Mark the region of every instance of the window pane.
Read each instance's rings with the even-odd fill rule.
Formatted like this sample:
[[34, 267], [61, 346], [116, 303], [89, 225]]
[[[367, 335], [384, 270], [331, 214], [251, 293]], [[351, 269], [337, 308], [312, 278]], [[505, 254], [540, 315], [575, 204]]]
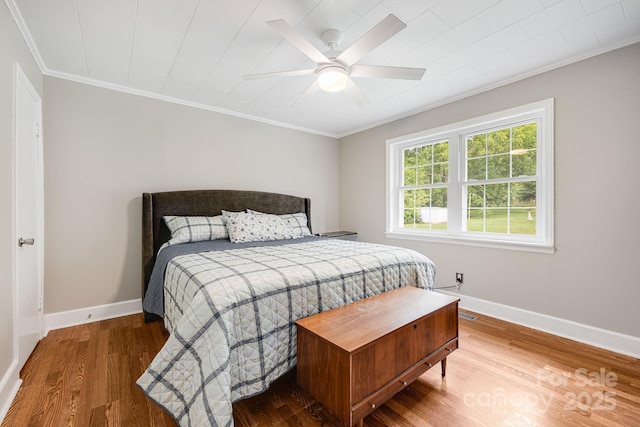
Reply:
[[480, 232], [484, 231], [484, 217], [485, 195], [485, 185], [471, 185], [467, 187], [467, 198], [466, 202], [467, 206], [467, 231]]
[[447, 208], [447, 188], [433, 188], [431, 194], [431, 206], [436, 207], [443, 208]]
[[417, 172], [415, 167], [412, 167], [404, 169], [403, 180], [403, 185], [407, 186], [416, 184], [417, 176]]
[[516, 177], [529, 176], [535, 176], [537, 171], [536, 169], [537, 141], [537, 123], [530, 123], [512, 128], [512, 176]]
[[486, 155], [486, 134], [479, 134], [467, 138], [467, 158], [471, 158]]
[[480, 208], [484, 207], [484, 193], [485, 185], [474, 185], [467, 187], [467, 206], [472, 207]]
[[514, 151], [512, 157], [512, 161], [513, 177], [532, 176], [536, 176], [536, 150], [529, 150], [525, 152], [519, 151]]
[[510, 234], [531, 235], [536, 235], [536, 209], [534, 208], [526, 209], [528, 208], [512, 208], [510, 216]]
[[447, 222], [447, 208], [435, 207], [430, 207], [430, 222], [429, 224], [431, 229], [436, 230], [447, 230], [448, 225]]
[[403, 165], [406, 169], [406, 167], [415, 166], [416, 164], [416, 151], [415, 147], [410, 149], [404, 149], [403, 152], [404, 161]]
[[485, 232], [502, 233], [506, 233], [508, 230], [508, 188], [509, 188], [508, 184], [494, 184], [486, 186], [486, 207], [488, 208], [485, 214], [486, 221], [485, 228]]
[[527, 125], [517, 126], [512, 129], [512, 150], [525, 149], [536, 149], [537, 139], [537, 127], [536, 123], [525, 124]]
[[430, 221], [431, 229], [443, 230], [447, 229], [448, 206], [447, 199], [447, 188], [434, 188], [431, 195], [432, 201], [431, 211], [430, 212], [431, 216]]
[[407, 208], [411, 208], [411, 209], [415, 207], [415, 190], [405, 190], [403, 193], [404, 203], [404, 207]]
[[428, 207], [430, 204], [430, 190], [428, 189], [423, 189], [419, 190], [415, 190], [415, 206], [419, 208], [424, 207]]
[[415, 210], [413, 209], [404, 209], [404, 227], [407, 228], [415, 228]]
[[510, 129], [509, 128], [487, 133], [487, 155], [507, 153], [510, 151]]
[[489, 179], [502, 178], [509, 178], [509, 161], [510, 157], [508, 153], [503, 155], [493, 156], [487, 158], [487, 176]]
[[449, 143], [445, 142], [442, 142], [433, 146], [433, 163], [445, 163], [449, 161]]
[[536, 182], [529, 182], [513, 183], [511, 185], [511, 206], [516, 207], [525, 207], [530, 208], [536, 206]]
[[426, 146], [419, 147], [417, 150], [417, 154], [418, 158], [417, 159], [418, 165], [424, 165], [431, 164], [432, 162], [433, 146], [431, 145], [424, 145]]
[[440, 164], [435, 164], [433, 167], [433, 182], [434, 184], [439, 183], [447, 183], [448, 181], [448, 165], [447, 163], [444, 163]]
[[536, 235], [536, 182], [523, 182], [521, 183], [515, 183], [511, 184], [510, 200], [511, 204], [510, 229], [510, 234]]
[[432, 170], [432, 166], [420, 166], [416, 169], [418, 169], [418, 173], [417, 182], [418, 185], [422, 185], [431, 184]]
[[467, 231], [474, 232], [484, 232], [484, 209], [477, 209], [471, 208], [467, 210]]
[[433, 161], [437, 163], [438, 162], [448, 162], [449, 156], [449, 145], [447, 141], [438, 143], [433, 146], [434, 154]]
[[485, 231], [495, 233], [507, 233], [508, 229], [508, 208], [503, 208], [501, 209], [487, 209], [486, 214], [486, 220]]
[[498, 184], [486, 185], [486, 207], [508, 207], [508, 184]]
[[466, 163], [468, 168], [467, 173], [468, 180], [482, 180], [486, 179], [486, 157], [481, 157], [481, 158], [470, 160]]

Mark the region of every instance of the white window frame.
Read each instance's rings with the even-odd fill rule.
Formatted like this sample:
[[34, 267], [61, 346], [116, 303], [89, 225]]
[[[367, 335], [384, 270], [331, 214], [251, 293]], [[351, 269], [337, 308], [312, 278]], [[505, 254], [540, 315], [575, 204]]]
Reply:
[[[386, 194], [387, 213], [386, 218], [386, 237], [416, 240], [548, 253], [554, 253], [554, 99], [550, 98], [525, 105], [419, 132], [386, 140], [386, 179], [387, 183]], [[468, 232], [463, 230], [463, 222], [465, 202], [462, 198], [466, 156], [464, 134], [514, 126], [524, 122], [537, 121], [536, 194], [536, 236], [499, 233]], [[448, 226], [447, 230], [410, 229], [402, 227], [403, 210], [401, 188], [403, 184], [403, 149], [411, 147], [445, 140], [449, 141]]]

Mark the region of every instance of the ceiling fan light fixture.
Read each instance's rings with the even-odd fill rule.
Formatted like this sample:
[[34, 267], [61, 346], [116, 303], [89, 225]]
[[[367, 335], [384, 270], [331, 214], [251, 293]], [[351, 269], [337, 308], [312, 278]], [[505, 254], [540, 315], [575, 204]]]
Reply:
[[348, 78], [347, 70], [338, 66], [328, 66], [319, 71], [318, 85], [323, 91], [334, 92], [342, 91], [346, 86]]

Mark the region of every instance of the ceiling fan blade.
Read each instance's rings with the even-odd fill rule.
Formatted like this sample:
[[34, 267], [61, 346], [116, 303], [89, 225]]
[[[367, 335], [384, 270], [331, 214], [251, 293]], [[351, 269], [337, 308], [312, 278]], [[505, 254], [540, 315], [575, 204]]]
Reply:
[[356, 102], [359, 106], [363, 106], [369, 104], [369, 100], [362, 90], [355, 84], [352, 79], [348, 79], [347, 84], [344, 90], [346, 94]]
[[301, 70], [296, 70], [275, 72], [263, 73], [244, 75], [241, 77], [246, 80], [256, 79], [268, 77], [288, 77], [295, 76], [310, 75], [315, 73], [317, 69], [305, 69]]
[[367, 54], [369, 52], [377, 47], [406, 27], [406, 24], [394, 15], [390, 14], [351, 46], [339, 55], [336, 59], [348, 66], [352, 65]]
[[423, 76], [426, 70], [423, 68], [413, 68], [389, 66], [356, 65], [351, 66], [350, 77], [361, 77], [384, 78], [393, 79], [416, 80], [420, 80]]
[[314, 46], [295, 29], [282, 19], [269, 21], [266, 23], [269, 25], [303, 53], [315, 62], [318, 63], [330, 63], [331, 61], [319, 50]]

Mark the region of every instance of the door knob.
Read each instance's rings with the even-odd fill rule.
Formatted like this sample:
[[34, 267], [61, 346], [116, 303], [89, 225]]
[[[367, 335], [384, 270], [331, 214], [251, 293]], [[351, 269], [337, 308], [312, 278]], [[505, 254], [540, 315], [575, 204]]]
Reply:
[[18, 243], [19, 247], [21, 247], [24, 245], [33, 245], [34, 243], [34, 238], [22, 239], [24, 238], [19, 238]]

